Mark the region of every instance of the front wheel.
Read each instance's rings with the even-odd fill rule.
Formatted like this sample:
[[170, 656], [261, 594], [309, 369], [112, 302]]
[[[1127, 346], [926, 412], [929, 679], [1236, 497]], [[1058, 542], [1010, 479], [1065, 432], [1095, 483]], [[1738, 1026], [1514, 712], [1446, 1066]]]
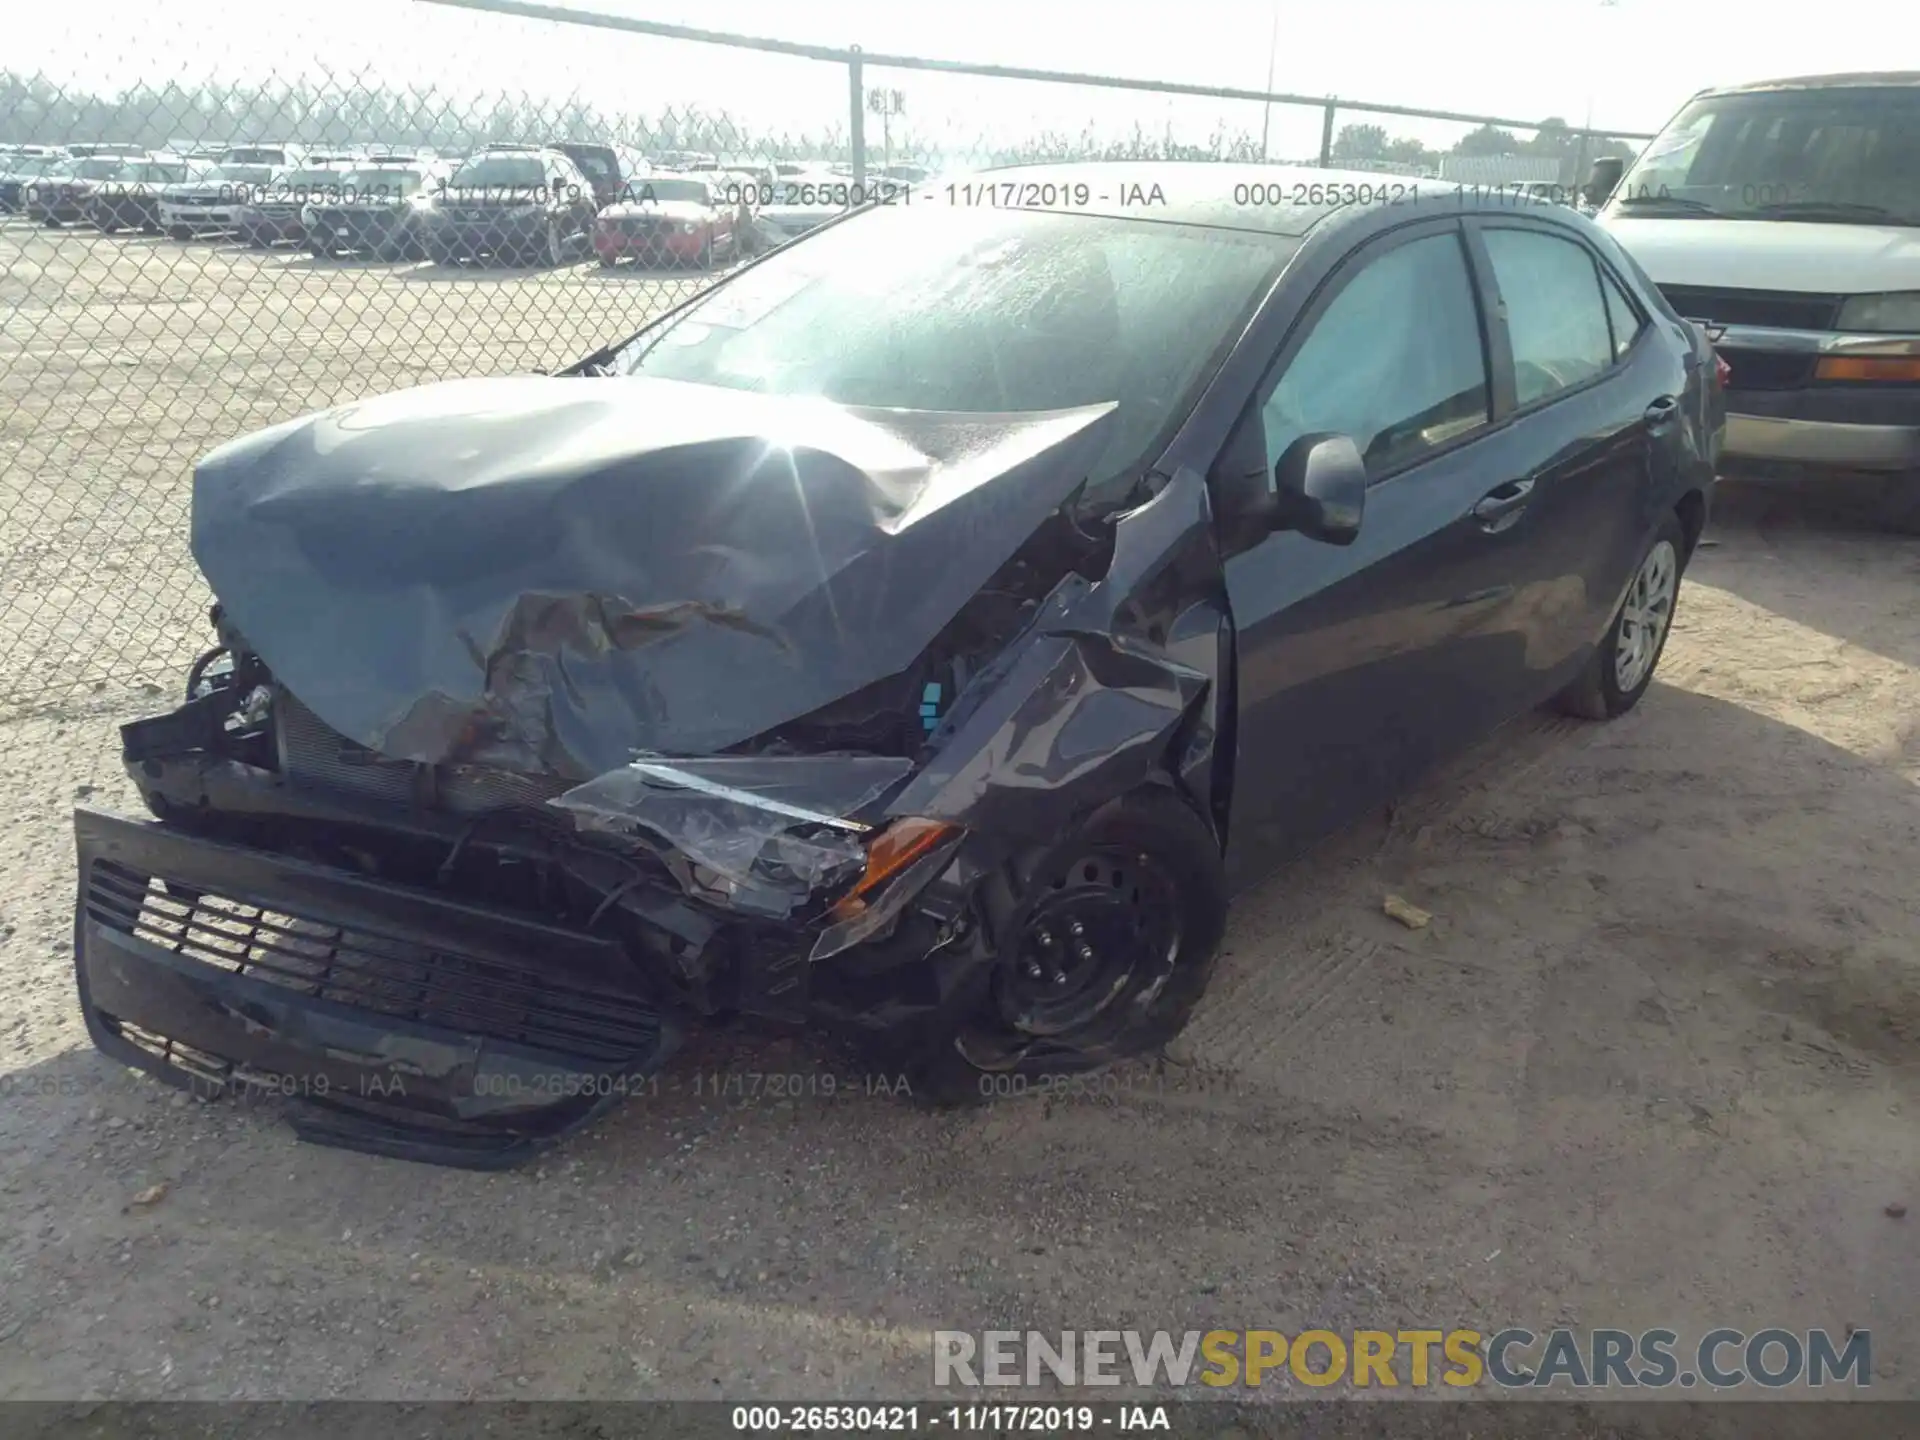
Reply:
[[1555, 699], [1560, 709], [1584, 719], [1607, 720], [1630, 711], [1649, 687], [1670, 631], [1687, 557], [1686, 539], [1677, 517], [1668, 514], [1645, 554], [1617, 613], [1582, 675]]
[[560, 222], [552, 219], [548, 222], [546, 238], [546, 259], [550, 267], [561, 267], [567, 263], [567, 253], [565, 237]]
[[982, 1003], [973, 1015], [907, 1067], [916, 1095], [949, 1105], [1020, 1092], [1036, 1077], [1082, 1072], [1163, 1046], [1186, 1025], [1210, 978], [1224, 929], [1227, 889], [1219, 844], [1207, 823], [1171, 789], [1153, 785], [1108, 803], [1056, 841], [1013, 865], [1012, 904], [995, 921], [996, 962]]
[[1873, 504], [1872, 523], [1879, 528], [1906, 535], [1920, 535], [1920, 470], [1895, 475], [1883, 481]]

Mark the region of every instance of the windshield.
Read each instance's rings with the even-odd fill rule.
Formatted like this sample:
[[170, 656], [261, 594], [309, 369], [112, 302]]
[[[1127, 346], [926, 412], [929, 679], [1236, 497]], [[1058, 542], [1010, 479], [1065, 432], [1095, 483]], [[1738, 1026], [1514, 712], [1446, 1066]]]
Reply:
[[413, 194], [422, 187], [422, 172], [395, 167], [378, 167], [353, 171], [345, 177], [343, 188], [358, 196], [373, 198], [395, 198]]
[[339, 170], [326, 168], [308, 168], [291, 172], [279, 178], [274, 184], [275, 192], [298, 190], [302, 191], [329, 190], [342, 184], [343, 177]]
[[1090, 215], [901, 208], [872, 211], [780, 251], [635, 338], [615, 359], [612, 370], [763, 393], [817, 397], [848, 405], [970, 412], [1037, 411], [1117, 401], [1121, 419], [1090, 477], [1097, 485], [1137, 475], [1155, 438], [1173, 420], [1299, 241], [1286, 237]]
[[73, 165], [70, 174], [77, 178], [97, 180], [110, 178], [116, 175], [128, 165], [126, 157], [98, 157], [79, 161]]
[[630, 198], [636, 202], [691, 202], [704, 205], [710, 203], [710, 193], [706, 182], [692, 180], [665, 178], [646, 178], [629, 185], [623, 198]]
[[272, 166], [284, 163], [285, 155], [282, 149], [275, 147], [242, 147], [229, 150], [223, 155], [223, 163], [236, 165], [261, 164]]
[[6, 162], [4, 166], [4, 172], [16, 176], [27, 178], [59, 173], [58, 165], [55, 159], [50, 157], [28, 157]]
[[503, 188], [508, 187], [539, 188], [545, 185], [545, 171], [540, 158], [525, 156], [492, 156], [478, 158], [462, 165], [449, 182], [454, 188]]
[[125, 167], [116, 178], [132, 183], [147, 184], [173, 183], [185, 180], [187, 176], [187, 166], [183, 163], [149, 162], [136, 162]]
[[1920, 87], [1850, 87], [1820, 90], [1759, 92], [1707, 97], [1688, 105], [1648, 147], [1622, 181], [1612, 204], [1623, 213], [1687, 213], [1755, 219], [1808, 219], [1833, 222], [1920, 224]]

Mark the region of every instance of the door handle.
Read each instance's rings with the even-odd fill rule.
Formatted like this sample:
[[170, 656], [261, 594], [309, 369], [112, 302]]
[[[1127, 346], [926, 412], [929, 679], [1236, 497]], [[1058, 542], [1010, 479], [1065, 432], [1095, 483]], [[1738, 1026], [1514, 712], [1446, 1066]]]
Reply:
[[1471, 515], [1490, 530], [1505, 527], [1529, 501], [1535, 482], [1529, 478], [1505, 483], [1489, 492], [1472, 507]]
[[1648, 405], [1644, 413], [1645, 420], [1650, 429], [1659, 429], [1673, 421], [1679, 415], [1680, 407], [1678, 399], [1671, 395], [1664, 395], [1657, 398]]

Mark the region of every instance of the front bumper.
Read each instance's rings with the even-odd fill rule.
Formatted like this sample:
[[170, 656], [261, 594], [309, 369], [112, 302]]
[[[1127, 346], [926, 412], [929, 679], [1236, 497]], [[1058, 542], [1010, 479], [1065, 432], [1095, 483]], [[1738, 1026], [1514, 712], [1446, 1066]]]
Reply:
[[628, 228], [603, 222], [594, 230], [593, 241], [596, 254], [611, 259], [632, 258], [638, 261], [692, 261], [701, 256], [709, 240], [709, 232], [659, 228]]
[[237, 226], [249, 235], [270, 243], [285, 241], [299, 242], [305, 239], [305, 229], [298, 210], [290, 207], [284, 209], [243, 209], [238, 213]]
[[478, 218], [438, 216], [429, 222], [428, 236], [431, 244], [458, 254], [478, 256], [483, 254], [530, 259], [544, 255], [549, 216], [543, 211], [531, 215]]
[[512, 1165], [641, 1087], [677, 1045], [680, 1027], [636, 985], [631, 964], [617, 942], [425, 892], [82, 807], [74, 814], [79, 871], [76, 940], [77, 985], [88, 1030], [103, 1052], [177, 1086], [208, 1095], [244, 1090], [289, 1098], [300, 1137], [377, 1154], [476, 1168]]
[[1794, 465], [1823, 470], [1893, 472], [1920, 470], [1920, 424], [1862, 424], [1729, 412], [1723, 455], [1728, 462], [1754, 461], [1772, 465]]
[[364, 208], [316, 211], [306, 237], [311, 244], [341, 250], [371, 250], [388, 245], [408, 230], [405, 216], [399, 210]]
[[175, 206], [162, 204], [160, 208], [160, 222], [168, 229], [185, 229], [200, 233], [232, 230], [236, 226], [239, 208], [231, 206]]

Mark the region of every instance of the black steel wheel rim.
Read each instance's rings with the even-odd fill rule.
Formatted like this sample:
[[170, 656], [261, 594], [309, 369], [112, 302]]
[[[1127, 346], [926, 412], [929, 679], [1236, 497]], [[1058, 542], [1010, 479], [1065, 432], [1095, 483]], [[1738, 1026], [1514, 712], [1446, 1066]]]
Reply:
[[1017, 1032], [1029, 1037], [1068, 1039], [1102, 1028], [1102, 1022], [1158, 991], [1177, 961], [1182, 931], [1178, 886], [1164, 867], [1141, 851], [1100, 848], [1082, 853], [1038, 881], [1014, 952], [999, 979], [1000, 1016]]

